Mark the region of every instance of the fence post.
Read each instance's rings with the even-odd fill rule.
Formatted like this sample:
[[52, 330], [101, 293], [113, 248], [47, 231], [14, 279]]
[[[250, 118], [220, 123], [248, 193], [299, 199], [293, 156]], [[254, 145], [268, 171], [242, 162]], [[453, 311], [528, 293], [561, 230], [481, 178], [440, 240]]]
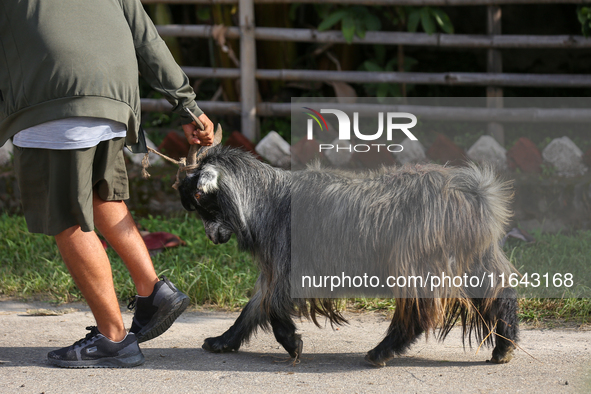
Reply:
[[[487, 8], [487, 34], [492, 35], [501, 35], [501, 9], [499, 5], [489, 5]], [[487, 72], [494, 73], [502, 73], [502, 58], [500, 50], [496, 49], [487, 49]], [[503, 108], [503, 89], [495, 86], [487, 86], [487, 107], [498, 108]], [[489, 134], [498, 142], [504, 146], [504, 129], [502, 123], [490, 122], [487, 127]]]
[[240, 82], [241, 110], [241, 122], [242, 134], [250, 140], [254, 142], [258, 139], [256, 124], [256, 82], [255, 78], [256, 64], [256, 48], [255, 33], [254, 4], [253, 0], [239, 0], [240, 51], [240, 71], [241, 75]]

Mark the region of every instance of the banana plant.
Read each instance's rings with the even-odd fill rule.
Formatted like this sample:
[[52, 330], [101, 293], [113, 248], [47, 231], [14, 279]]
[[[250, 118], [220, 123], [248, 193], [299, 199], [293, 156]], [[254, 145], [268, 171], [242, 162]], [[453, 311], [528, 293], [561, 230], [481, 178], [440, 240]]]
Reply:
[[[374, 45], [375, 57], [367, 60], [363, 62], [360, 68], [361, 70], [375, 72], [391, 72], [396, 70], [400, 70], [398, 58], [387, 59], [384, 45]], [[372, 83], [363, 85], [368, 95], [378, 97], [378, 101], [384, 101], [381, 99], [388, 97], [404, 97], [407, 91], [411, 91], [413, 87], [412, 85], [408, 85], [405, 92], [403, 92], [401, 84], [387, 83]], [[411, 57], [405, 56], [402, 66], [403, 70], [401, 71], [409, 71], [417, 62], [417, 60]]]
[[435, 33], [438, 27], [446, 33], [449, 34], [453, 34], [454, 30], [453, 26], [447, 14], [439, 8], [426, 6], [418, 8], [414, 7], [408, 10], [407, 27], [409, 32], [416, 32], [420, 24], [424, 31], [429, 35]]
[[581, 23], [582, 33], [585, 37], [589, 37], [591, 34], [591, 6], [577, 6], [577, 16], [580, 23]]
[[368, 7], [362, 6], [353, 6], [349, 7], [344, 7], [330, 13], [322, 20], [317, 29], [320, 31], [325, 31], [340, 23], [343, 36], [348, 43], [352, 42], [355, 36], [361, 38], [365, 37], [366, 31], [379, 30], [381, 29], [381, 23], [379, 18], [370, 12]]

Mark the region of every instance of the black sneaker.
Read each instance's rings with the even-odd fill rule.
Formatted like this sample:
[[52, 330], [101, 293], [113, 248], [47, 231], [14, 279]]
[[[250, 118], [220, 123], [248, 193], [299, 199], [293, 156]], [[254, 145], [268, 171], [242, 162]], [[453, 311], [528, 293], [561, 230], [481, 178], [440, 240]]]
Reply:
[[139, 348], [137, 339], [133, 333], [128, 333], [126, 337], [120, 342], [114, 342], [101, 334], [96, 326], [86, 327], [86, 329], [91, 331], [82, 339], [69, 346], [48, 353], [48, 362], [59, 367], [70, 368], [119, 368], [132, 367], [143, 364], [145, 360], [143, 354]]
[[165, 332], [189, 305], [189, 297], [180, 291], [163, 275], [161, 281], [157, 282], [151, 295], [147, 297], [136, 296], [128, 305], [128, 309], [133, 310], [135, 307], [135, 312], [130, 332], [135, 334], [139, 344], [157, 337]]

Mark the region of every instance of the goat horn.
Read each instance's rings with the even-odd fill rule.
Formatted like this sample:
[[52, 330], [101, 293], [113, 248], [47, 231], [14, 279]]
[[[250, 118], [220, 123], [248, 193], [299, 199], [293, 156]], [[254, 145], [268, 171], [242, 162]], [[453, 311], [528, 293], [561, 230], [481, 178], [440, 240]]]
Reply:
[[185, 112], [186, 111], [196, 124], [199, 129], [201, 130], [205, 130], [205, 126], [203, 124], [194, 113], [189, 110], [188, 108], [184, 108]]
[[220, 124], [218, 124], [216, 132], [214, 133], [214, 137], [212, 145], [208, 146], [191, 145], [187, 158], [187, 165], [189, 166], [197, 164], [205, 155], [208, 150], [213, 147], [220, 144], [222, 139], [222, 129]]

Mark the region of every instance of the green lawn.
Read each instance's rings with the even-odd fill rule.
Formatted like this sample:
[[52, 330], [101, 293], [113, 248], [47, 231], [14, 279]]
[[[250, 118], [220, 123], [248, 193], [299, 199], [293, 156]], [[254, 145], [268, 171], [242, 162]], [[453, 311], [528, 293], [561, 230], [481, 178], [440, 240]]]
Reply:
[[[167, 218], [150, 217], [139, 220], [140, 227], [150, 232], [165, 231], [178, 235], [188, 245], [169, 249], [152, 257], [157, 273], [166, 275], [180, 288], [189, 295], [193, 304], [226, 308], [237, 308], [245, 305], [251, 294], [258, 272], [249, 255], [238, 251], [235, 239], [224, 245], [213, 245], [206, 237], [200, 220], [195, 215], [188, 213], [183, 216]], [[0, 221], [0, 296], [26, 299], [43, 299], [59, 303], [81, 300], [81, 296], [62, 262], [52, 237], [28, 233], [23, 217], [2, 214]], [[538, 242], [530, 244], [511, 239], [504, 248], [520, 272], [565, 272], [574, 269], [585, 273], [591, 259], [591, 231], [580, 231], [570, 234], [547, 234], [533, 233]], [[551, 319], [559, 319], [582, 323], [591, 321], [591, 302], [589, 288], [580, 287], [555, 298], [521, 298], [521, 319], [534, 322]], [[136, 293], [133, 284], [122, 262], [110, 247], [108, 253], [112, 263], [115, 285], [120, 299], [123, 303]], [[379, 299], [355, 299], [348, 302], [348, 307], [363, 310], [388, 310], [396, 307], [391, 300]]]
[[[242, 307], [247, 301], [258, 274], [249, 255], [238, 251], [235, 239], [224, 245], [213, 245], [206, 237], [200, 220], [191, 214], [180, 217], [163, 219], [151, 217], [139, 220], [142, 229], [152, 232], [165, 231], [178, 235], [188, 245], [169, 249], [152, 257], [156, 271], [160, 275], [165, 275], [176, 285], [191, 297], [192, 303], [197, 305], [212, 304], [226, 308]], [[81, 300], [81, 296], [62, 261], [52, 237], [27, 232], [24, 218], [20, 216], [9, 216], [5, 214], [0, 216], [0, 295], [22, 298], [46, 299], [51, 301], [64, 302]], [[113, 249], [109, 248], [107, 252], [112, 263], [114, 280], [119, 297], [123, 302], [135, 294], [134, 286], [123, 263]]]

